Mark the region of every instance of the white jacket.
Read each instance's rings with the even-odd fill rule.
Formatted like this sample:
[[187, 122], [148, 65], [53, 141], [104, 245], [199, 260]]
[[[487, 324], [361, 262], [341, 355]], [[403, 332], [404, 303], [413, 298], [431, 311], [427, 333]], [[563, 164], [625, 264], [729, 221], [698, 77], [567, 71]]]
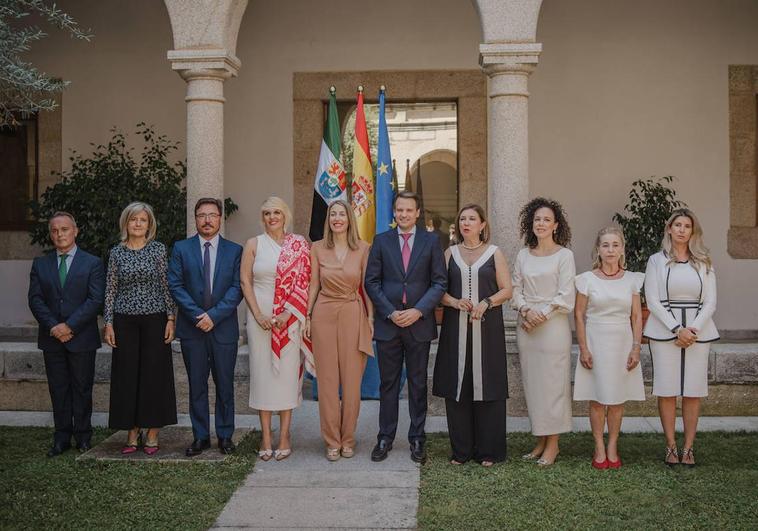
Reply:
[[[676, 331], [682, 325], [669, 308], [668, 281], [669, 268], [668, 264], [668, 257], [661, 251], [651, 256], [648, 261], [645, 274], [645, 296], [650, 315], [645, 326], [643, 335], [649, 339], [661, 341], [668, 341], [676, 338]], [[716, 308], [716, 301], [717, 297], [715, 272], [701, 263], [696, 269], [701, 282], [700, 304], [694, 320], [686, 326], [698, 329], [698, 343], [704, 343], [719, 340], [719, 333], [712, 318]]]

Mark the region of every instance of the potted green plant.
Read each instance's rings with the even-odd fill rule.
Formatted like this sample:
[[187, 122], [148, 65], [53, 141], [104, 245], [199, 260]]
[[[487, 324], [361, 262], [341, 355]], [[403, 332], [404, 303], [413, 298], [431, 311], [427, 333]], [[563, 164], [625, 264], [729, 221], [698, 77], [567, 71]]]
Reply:
[[[660, 178], [654, 177], [634, 181], [628, 196], [628, 201], [624, 208], [623, 212], [614, 214], [612, 219], [623, 229], [626, 241], [625, 253], [626, 259], [626, 268], [631, 271], [644, 272], [649, 257], [659, 251], [665, 225], [674, 210], [687, 205], [676, 198], [676, 191], [670, 186], [674, 180], [674, 176], [665, 176]], [[645, 304], [643, 292], [643, 320], [647, 319], [649, 312]]]

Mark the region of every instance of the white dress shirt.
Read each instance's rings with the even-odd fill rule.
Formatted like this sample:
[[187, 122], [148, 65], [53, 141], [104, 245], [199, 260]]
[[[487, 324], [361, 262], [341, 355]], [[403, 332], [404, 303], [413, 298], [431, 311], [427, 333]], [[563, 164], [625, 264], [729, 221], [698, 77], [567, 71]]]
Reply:
[[[78, 248], [75, 244], [67, 253], [66, 262], [67, 272], [70, 271], [71, 265], [75, 254]], [[56, 249], [56, 255], [57, 259], [56, 261], [56, 265], [59, 270], [60, 267], [60, 259], [62, 252]]]
[[213, 285], [216, 261], [220, 237], [221, 236], [217, 233], [214, 237], [209, 240], [205, 239], [203, 236], [199, 235], [199, 239], [201, 252], [201, 266], [204, 262], [205, 246], [205, 242], [210, 242], [211, 245], [209, 249], [210, 263], [210, 268], [211, 288]]
[[[417, 226], [414, 224], [410, 231], [409, 231], [404, 234], [410, 233], [412, 237], [408, 238], [408, 247], [412, 252]], [[398, 225], [398, 236], [401, 253], [404, 245], [404, 239], [402, 236], [404, 233]]]

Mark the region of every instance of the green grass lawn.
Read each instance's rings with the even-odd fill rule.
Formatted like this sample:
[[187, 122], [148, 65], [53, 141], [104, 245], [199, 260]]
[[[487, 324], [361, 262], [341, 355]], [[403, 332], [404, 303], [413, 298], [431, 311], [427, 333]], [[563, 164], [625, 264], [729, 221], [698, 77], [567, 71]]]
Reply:
[[534, 439], [526, 434], [513, 434], [508, 437], [508, 460], [488, 470], [473, 462], [457, 467], [448, 464], [449, 444], [446, 435], [431, 436], [429, 442], [429, 461], [422, 469], [418, 522], [420, 528], [429, 530], [504, 529], [758, 529], [758, 438], [756, 434], [699, 433], [695, 447], [698, 464], [695, 469], [669, 468], [662, 463], [664, 441], [660, 434], [623, 434], [620, 445], [620, 452], [624, 464], [622, 469], [598, 471], [591, 468], [592, 438], [588, 433], [561, 436], [561, 454], [554, 466], [542, 469], [519, 458], [532, 448]]
[[[48, 428], [26, 428], [0, 427], [0, 529], [22, 528], [97, 529], [109, 528], [132, 529], [207, 529], [215, 520], [229, 498], [253, 467], [258, 436], [257, 432], [242, 440], [235, 454], [222, 463], [91, 463], [75, 463], [76, 451], [68, 451], [62, 456], [50, 459], [45, 454], [52, 440], [53, 430]], [[97, 429], [92, 440], [96, 444], [111, 434], [109, 430]]]

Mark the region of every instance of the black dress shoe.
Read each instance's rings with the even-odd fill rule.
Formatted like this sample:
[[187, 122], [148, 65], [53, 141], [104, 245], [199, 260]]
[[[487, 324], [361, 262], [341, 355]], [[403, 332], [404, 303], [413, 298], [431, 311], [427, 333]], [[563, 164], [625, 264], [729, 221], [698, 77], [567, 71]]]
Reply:
[[210, 439], [195, 439], [191, 445], [186, 449], [185, 454], [188, 457], [192, 457], [200, 454], [205, 450], [210, 448]]
[[218, 438], [218, 445], [219, 451], [223, 454], [233, 454], [236, 448], [231, 438]]
[[90, 441], [85, 441], [78, 444], [77, 447], [80, 453], [84, 453], [88, 451], [92, 448], [91, 443]]
[[423, 441], [413, 441], [410, 445], [410, 453], [412, 461], [422, 464], [425, 464], [427, 456], [426, 455], [425, 446]]
[[380, 440], [373, 449], [371, 453], [371, 460], [375, 462], [379, 462], [385, 460], [387, 457], [389, 452], [392, 448], [392, 442], [385, 440]]
[[68, 445], [59, 443], [55, 443], [47, 452], [47, 457], [55, 457], [62, 454], [70, 448], [70, 444]]

